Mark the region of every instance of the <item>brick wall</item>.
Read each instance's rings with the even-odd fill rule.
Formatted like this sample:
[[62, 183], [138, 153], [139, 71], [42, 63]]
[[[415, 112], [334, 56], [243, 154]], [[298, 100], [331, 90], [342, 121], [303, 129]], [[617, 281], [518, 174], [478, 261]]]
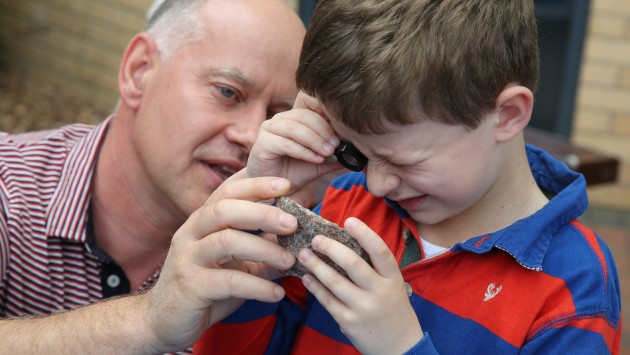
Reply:
[[[1, 57], [15, 66], [42, 80], [58, 83], [68, 92], [93, 102], [103, 110], [110, 110], [116, 102], [117, 94], [116, 82], [117, 68], [125, 46], [133, 34], [144, 26], [144, 15], [153, 0], [114, 0], [104, 1], [82, 0], [0, 0], [0, 43]], [[625, 0], [593, 0], [586, 41], [580, 83], [578, 91], [572, 141], [576, 143], [619, 156], [623, 161], [618, 184], [592, 187], [589, 191], [593, 205], [630, 210], [630, 8]], [[295, 9], [298, 0], [287, 0]]]
[[103, 1], [81, 0], [0, 0], [0, 40], [5, 48], [5, 60], [13, 67], [28, 71], [29, 76], [49, 82], [56, 82], [63, 85], [64, 91], [97, 103], [104, 110], [112, 110], [117, 98], [117, 88], [116, 83], [117, 67], [127, 42], [136, 31], [141, 30], [144, 24], [144, 13], [153, 0], [115, 0]]
[[[7, 53], [0, 53], [4, 60], [12, 66], [28, 71], [29, 75], [41, 80], [63, 84], [64, 91], [95, 103], [104, 111], [109, 111], [115, 105], [117, 98], [117, 88], [116, 79], [118, 66], [127, 43], [136, 32], [142, 30], [145, 24], [145, 13], [154, 0], [109, 0], [105, 1], [83, 0], [0, 0], [0, 42]], [[286, 0], [293, 8], [297, 8], [297, 0]]]
[[592, 0], [591, 6], [577, 98], [572, 142], [615, 155], [622, 160], [618, 183], [588, 188], [592, 205], [630, 210], [630, 9], [627, 0]]

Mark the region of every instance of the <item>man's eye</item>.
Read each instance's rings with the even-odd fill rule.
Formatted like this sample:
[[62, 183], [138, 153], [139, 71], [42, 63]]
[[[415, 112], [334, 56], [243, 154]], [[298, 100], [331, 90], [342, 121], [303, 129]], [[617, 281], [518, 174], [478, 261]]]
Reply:
[[236, 95], [235, 91], [229, 88], [225, 87], [221, 87], [219, 90], [222, 95], [227, 98], [232, 99], [236, 98]]

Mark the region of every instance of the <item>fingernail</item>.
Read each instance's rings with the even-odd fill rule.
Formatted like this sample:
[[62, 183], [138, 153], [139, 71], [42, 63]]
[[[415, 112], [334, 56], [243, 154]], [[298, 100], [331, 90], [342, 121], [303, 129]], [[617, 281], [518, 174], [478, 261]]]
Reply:
[[338, 137], [333, 135], [329, 140], [329, 142], [333, 147], [337, 147], [340, 143], [340, 141]]
[[328, 143], [324, 143], [322, 146], [323, 151], [327, 154], [331, 154], [334, 150], [334, 146]]
[[311, 243], [312, 246], [315, 247], [316, 247], [321, 243], [322, 237], [321, 235], [316, 235], [316, 236], [312, 238]]
[[274, 287], [274, 294], [277, 300], [281, 300], [284, 297], [285, 293], [284, 289], [282, 287], [278, 286]]
[[280, 190], [286, 188], [289, 184], [288, 180], [280, 178], [279, 178], [272, 180], [271, 186], [273, 190]]
[[297, 221], [295, 217], [287, 213], [282, 212], [280, 216], [279, 221], [280, 225], [284, 227], [292, 227], [296, 225]]
[[302, 280], [303, 284], [307, 287], [311, 285], [312, 285], [313, 281], [313, 276], [309, 274], [305, 274], [302, 278]]
[[312, 252], [308, 249], [302, 249], [298, 254], [298, 259], [302, 262], [307, 260], [312, 256]]
[[345, 223], [344, 227], [347, 229], [350, 229], [356, 226], [357, 225], [357, 221], [356, 219], [351, 217], [352, 218], [348, 218], [345, 222]]
[[285, 252], [287, 253], [283, 253], [282, 258], [283, 263], [288, 267], [290, 267], [295, 263], [295, 259], [293, 255], [289, 252]]

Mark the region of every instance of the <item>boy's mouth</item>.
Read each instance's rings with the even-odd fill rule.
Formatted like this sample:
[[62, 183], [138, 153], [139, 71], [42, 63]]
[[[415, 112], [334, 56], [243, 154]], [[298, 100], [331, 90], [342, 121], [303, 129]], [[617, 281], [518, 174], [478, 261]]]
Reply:
[[427, 196], [428, 195], [421, 195], [423, 196], [419, 196], [402, 200], [397, 201], [400, 207], [404, 209], [409, 212], [417, 210], [421, 207]]

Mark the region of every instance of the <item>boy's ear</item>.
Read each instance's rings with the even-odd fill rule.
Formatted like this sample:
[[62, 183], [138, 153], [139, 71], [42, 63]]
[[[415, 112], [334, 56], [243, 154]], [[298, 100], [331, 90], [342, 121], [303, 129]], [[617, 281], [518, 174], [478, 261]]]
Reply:
[[497, 98], [497, 106], [498, 122], [496, 128], [497, 140], [503, 142], [508, 141], [512, 139], [522, 132], [530, 121], [534, 100], [533, 93], [528, 88], [521, 86], [509, 86], [501, 92]]
[[153, 37], [148, 34], [143, 32], [134, 36], [127, 46], [122, 59], [118, 74], [118, 78], [119, 94], [121, 99], [130, 108], [137, 109], [140, 105], [141, 99], [152, 69], [156, 66], [159, 60], [157, 46]]

